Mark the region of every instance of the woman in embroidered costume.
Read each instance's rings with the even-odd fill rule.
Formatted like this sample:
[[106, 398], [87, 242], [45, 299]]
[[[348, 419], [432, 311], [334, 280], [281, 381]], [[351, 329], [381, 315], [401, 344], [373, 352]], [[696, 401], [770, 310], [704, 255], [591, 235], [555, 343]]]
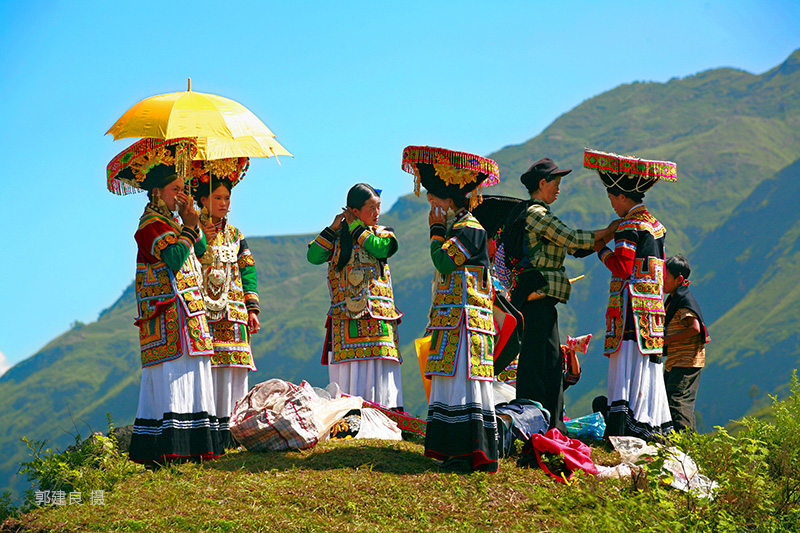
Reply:
[[[143, 371], [139, 401], [129, 453], [133, 461], [149, 464], [179, 459], [211, 459], [223, 453], [214, 403], [211, 372], [212, 340], [205, 314], [205, 307], [200, 288], [200, 267], [196, 257], [206, 250], [206, 241], [198, 225], [199, 217], [184, 189], [191, 159], [197, 148], [192, 139], [159, 140], [147, 138], [136, 143], [113, 159], [108, 167], [108, 188], [120, 195], [146, 189], [150, 200], [141, 218], [135, 236], [138, 248], [135, 284], [139, 315], [136, 321], [139, 328]], [[183, 221], [182, 225], [171, 215], [176, 208]]]
[[487, 233], [467, 208], [480, 202], [479, 187], [499, 182], [498, 166], [492, 160], [466, 153], [424, 146], [408, 146], [403, 153], [403, 169], [415, 175], [415, 191], [418, 195], [420, 184], [427, 190], [430, 204], [430, 252], [435, 271], [432, 290], [433, 296], [428, 328], [432, 335], [425, 374], [432, 379], [425, 442], [425, 455], [443, 462], [442, 468], [457, 471], [480, 471], [496, 472], [498, 467], [497, 431], [492, 384], [495, 327], [492, 310], [493, 291], [487, 245]]
[[328, 262], [328, 283], [331, 299], [331, 306], [328, 315], [322, 363], [328, 365], [330, 381], [337, 383], [343, 392], [400, 411], [403, 403], [400, 366], [402, 360], [398, 347], [398, 326], [403, 315], [395, 308], [390, 272], [387, 260], [398, 251], [398, 243], [392, 229], [378, 225], [380, 210], [380, 193], [368, 184], [360, 183], [351, 188], [347, 196], [347, 206], [321, 234], [308, 245], [307, 260], [316, 266]]
[[[613, 237], [618, 221], [601, 230], [590, 231], [569, 228], [551, 212], [550, 206], [559, 196], [561, 178], [570, 173], [572, 169], [559, 169], [550, 158], [542, 158], [533, 165], [519, 178], [531, 194], [525, 214], [525, 229], [524, 248], [527, 255], [519, 263], [520, 274], [512, 291], [512, 301], [517, 304], [524, 317], [525, 329], [517, 369], [517, 397], [538, 401], [550, 414], [550, 427], [567, 434], [563, 419], [564, 393], [563, 378], [563, 358], [560, 345], [557, 304], [567, 304], [571, 291], [570, 282], [565, 274], [563, 263], [567, 253], [580, 257], [590, 255]], [[544, 287], [532, 287], [523, 282], [529, 274], [544, 282]], [[537, 295], [530, 293], [537, 288]]]
[[235, 446], [228, 427], [230, 415], [237, 401], [244, 397], [249, 390], [248, 375], [251, 370], [256, 370], [250, 346], [250, 335], [259, 331], [259, 304], [255, 260], [241, 231], [227, 221], [232, 188], [243, 178], [249, 164], [247, 157], [192, 162], [192, 188], [194, 197], [202, 208], [201, 223], [210, 245], [200, 258], [203, 276], [201, 288], [206, 307], [206, 314], [214, 339], [214, 355], [212, 359], [212, 374], [217, 414], [224, 447], [229, 448]]
[[642, 202], [645, 192], [659, 179], [676, 181], [676, 164], [663, 161], [650, 161], [587, 150], [584, 155], [584, 165], [597, 171], [606, 188], [613, 210], [623, 219], [616, 232], [614, 250], [604, 247], [598, 252], [598, 257], [611, 272], [610, 295], [606, 318], [607, 325], [604, 352], [609, 359], [606, 436], [634, 436], [650, 441], [673, 429], [663, 377], [662, 353], [664, 328], [663, 292], [666, 230]]

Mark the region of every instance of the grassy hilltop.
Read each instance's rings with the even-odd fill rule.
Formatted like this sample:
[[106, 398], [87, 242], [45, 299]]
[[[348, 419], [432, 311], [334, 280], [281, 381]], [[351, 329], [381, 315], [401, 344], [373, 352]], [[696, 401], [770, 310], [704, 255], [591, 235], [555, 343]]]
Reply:
[[[54, 454], [38, 451], [27, 465], [40, 490], [56, 494], [81, 494], [79, 502], [14, 509], [0, 497], [0, 532], [167, 531], [263, 531], [320, 532], [501, 531], [620, 532], [745, 531], [762, 532], [795, 531], [800, 527], [800, 384], [793, 378], [790, 397], [771, 406], [768, 415], [772, 422], [748, 418], [735, 438], [724, 430], [707, 434], [672, 435], [670, 443], [695, 460], [700, 472], [715, 483], [710, 499], [707, 492], [682, 492], [669, 486], [685, 472], [691, 478], [692, 462], [681, 469], [663, 469], [670, 457], [665, 448], [629, 467], [632, 475], [618, 479], [595, 477], [579, 472], [564, 484], [553, 481], [537, 468], [520, 468], [515, 463], [522, 446], [509, 458], [501, 459], [499, 472], [462, 475], [442, 472], [424, 455], [420, 442], [349, 440], [322, 443], [308, 450], [285, 452], [232, 452], [213, 462], [174, 465], [150, 472], [118, 455], [114, 440], [96, 436], [76, 451]], [[622, 456], [603, 443], [593, 442], [592, 459], [601, 469], [619, 465]], [[546, 459], [550, 469], [557, 472], [559, 460], [551, 455]]]

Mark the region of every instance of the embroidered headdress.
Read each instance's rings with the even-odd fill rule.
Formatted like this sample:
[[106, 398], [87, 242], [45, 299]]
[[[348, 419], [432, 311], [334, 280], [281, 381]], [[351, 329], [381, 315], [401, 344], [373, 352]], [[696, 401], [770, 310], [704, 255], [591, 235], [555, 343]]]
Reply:
[[130, 146], [111, 160], [107, 167], [107, 187], [113, 194], [124, 195], [165, 186], [179, 177], [185, 181], [188, 177], [192, 158], [198, 152], [194, 138], [178, 138], [165, 140], [152, 138], [144, 138]]
[[659, 180], [663, 180], [673, 182], [677, 181], [677, 166], [675, 162], [642, 159], [632, 156], [622, 156], [589, 149], [585, 149], [584, 156], [584, 167], [595, 170], [598, 174], [606, 188], [616, 187], [625, 192], [636, 193], [644, 193]]
[[210, 160], [198, 160], [192, 161], [191, 168], [191, 186], [193, 190], [198, 188], [205, 184], [222, 180], [227, 180], [232, 187], [237, 185], [243, 178], [249, 167], [249, 157], [235, 157]]
[[497, 163], [491, 159], [467, 153], [426, 146], [408, 146], [403, 150], [402, 168], [415, 176], [415, 194], [419, 197], [420, 185], [436, 196], [447, 198], [470, 195], [470, 209], [482, 202], [481, 188], [499, 183], [499, 171]]

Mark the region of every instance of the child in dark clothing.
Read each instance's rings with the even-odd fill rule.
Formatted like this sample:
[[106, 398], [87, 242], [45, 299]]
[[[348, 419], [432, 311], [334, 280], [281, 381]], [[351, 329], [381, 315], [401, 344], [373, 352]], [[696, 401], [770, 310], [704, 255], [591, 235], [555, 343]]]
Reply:
[[666, 327], [664, 340], [665, 370], [665, 382], [671, 416], [676, 431], [688, 429], [696, 432], [696, 423], [694, 410], [699, 382], [699, 376], [705, 361], [705, 344], [710, 341], [698, 304], [688, 287], [691, 268], [687, 259], [682, 254], [667, 258], [665, 265], [664, 293], [669, 294], [665, 303], [665, 321]]

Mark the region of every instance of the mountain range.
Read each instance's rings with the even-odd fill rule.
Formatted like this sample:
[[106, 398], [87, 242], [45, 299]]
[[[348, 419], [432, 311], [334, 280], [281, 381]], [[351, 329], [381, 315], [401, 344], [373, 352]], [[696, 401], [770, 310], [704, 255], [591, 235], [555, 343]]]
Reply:
[[[561, 195], [551, 209], [569, 226], [587, 229], [603, 228], [615, 216], [597, 175], [581, 167], [583, 148], [678, 162], [678, 182], [656, 184], [645, 197], [648, 208], [667, 228], [667, 254], [683, 253], [692, 262], [691, 288], [700, 303], [713, 341], [707, 346], [707, 366], [702, 373], [697, 406], [699, 429], [706, 431], [747, 414], [758, 414], [771, 395], [784, 393], [800, 357], [800, 109], [800, 49], [775, 68], [760, 75], [730, 68], [714, 69], [664, 83], [638, 82], [623, 85], [585, 101], [561, 116], [536, 137], [488, 155], [500, 164], [501, 182], [484, 193], [526, 197], [518, 176], [538, 159], [546, 156], [574, 171], [563, 179]], [[0, 459], [0, 490], [18, 491], [27, 485], [17, 469], [28, 456], [20, 437], [47, 441], [58, 450], [74, 442], [75, 435], [106, 429], [107, 412], [118, 426], [133, 422], [139, 394], [140, 368], [134, 292], [131, 286], [91, 324], [77, 324], [0, 377], [0, 445], [5, 452]], [[247, 238], [257, 262], [262, 331], [252, 339], [258, 370], [250, 376], [251, 385], [273, 377], [325, 386], [328, 370], [319, 364], [328, 299], [325, 268], [306, 263], [306, 245], [315, 235], [268, 236]], [[427, 202], [412, 195], [402, 196], [380, 220], [396, 230], [401, 249], [391, 262], [397, 305], [405, 314], [400, 330], [406, 411], [424, 418], [427, 410], [412, 341], [423, 332], [430, 299], [432, 268], [428, 254]], [[602, 353], [603, 318], [607, 300], [609, 273], [594, 256], [565, 262], [569, 277], [586, 276], [574, 285], [569, 305], [559, 307], [561, 336], [591, 333], [595, 336], [582, 360], [583, 377], [567, 394], [567, 415], [578, 416], [589, 412], [592, 398], [605, 392], [607, 365]], [[398, 152], [398, 175], [379, 179], [412, 179], [401, 171]], [[425, 139], [409, 139], [409, 144], [422, 144]]]

